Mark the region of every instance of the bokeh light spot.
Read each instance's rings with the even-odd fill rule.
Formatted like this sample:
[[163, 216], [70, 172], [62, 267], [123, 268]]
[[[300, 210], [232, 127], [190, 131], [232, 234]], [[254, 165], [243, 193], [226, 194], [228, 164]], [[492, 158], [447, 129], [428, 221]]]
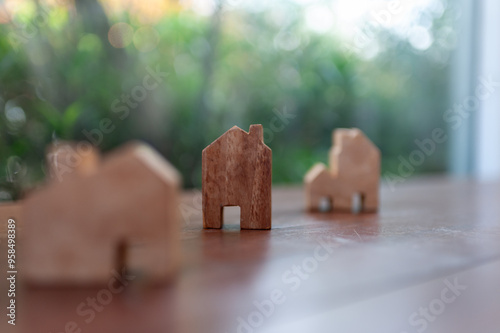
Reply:
[[190, 6], [193, 10], [193, 11], [202, 16], [210, 16], [214, 13], [216, 6], [216, 2], [213, 0], [193, 0], [191, 1], [190, 2]]
[[334, 24], [333, 15], [331, 11], [328, 7], [324, 6], [312, 6], [307, 8], [305, 16], [307, 26], [312, 30], [319, 33], [324, 33], [331, 29]]
[[433, 39], [428, 30], [422, 27], [418, 26], [412, 29], [409, 34], [409, 41], [410, 43], [415, 49], [420, 50], [425, 50], [429, 48], [432, 44], [433, 43]]
[[143, 27], [136, 31], [133, 37], [134, 44], [137, 49], [142, 52], [148, 52], [154, 50], [158, 45], [160, 38], [159, 34], [154, 28], [150, 27]]
[[116, 48], [124, 48], [129, 45], [132, 41], [134, 36], [134, 32], [133, 28], [129, 24], [122, 22], [113, 25], [110, 29], [108, 33], [108, 39], [111, 45]]
[[20, 107], [17, 106], [6, 109], [5, 114], [5, 116], [8, 122], [10, 127], [14, 129], [18, 129], [23, 126], [26, 122], [26, 116], [24, 110]]
[[278, 34], [275, 38], [275, 47], [281, 49], [288, 51], [290, 51], [294, 50], [298, 47], [299, 47], [301, 41], [299, 37], [289, 32], [283, 31]]
[[7, 11], [4, 5], [2, 4], [0, 4], [0, 24], [4, 24], [9, 23], [11, 19], [10, 20], [10, 15]]
[[8, 191], [1, 189], [0, 190], [0, 201], [10, 201], [12, 200], [12, 196], [11, 195]]
[[84, 52], [97, 53], [102, 49], [102, 43], [100, 39], [97, 35], [93, 34], [85, 34], [80, 40], [77, 47], [80, 52]]
[[7, 179], [10, 182], [15, 182], [21, 179], [27, 174], [27, 167], [26, 165], [20, 157], [13, 155], [8, 158], [6, 163]]

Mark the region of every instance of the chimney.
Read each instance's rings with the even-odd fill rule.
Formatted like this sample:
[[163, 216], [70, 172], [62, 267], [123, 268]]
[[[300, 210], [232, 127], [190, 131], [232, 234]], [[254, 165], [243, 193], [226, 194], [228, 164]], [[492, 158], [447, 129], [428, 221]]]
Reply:
[[252, 137], [256, 137], [257, 138], [263, 142], [264, 141], [263, 136], [263, 128], [261, 124], [253, 124], [255, 125], [250, 125], [249, 133]]

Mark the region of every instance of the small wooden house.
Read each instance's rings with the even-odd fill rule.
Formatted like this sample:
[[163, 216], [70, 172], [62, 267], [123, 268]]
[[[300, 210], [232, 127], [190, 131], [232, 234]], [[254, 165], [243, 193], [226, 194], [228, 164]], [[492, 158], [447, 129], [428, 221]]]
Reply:
[[226, 132], [202, 151], [202, 199], [204, 228], [222, 228], [223, 222], [223, 207], [228, 206], [240, 206], [240, 229], [271, 229], [271, 192], [272, 170], [272, 150], [264, 144], [262, 125], [251, 125], [248, 133], [235, 126]]
[[306, 197], [306, 209], [311, 210], [318, 209], [322, 199], [327, 199], [334, 210], [351, 211], [354, 196], [359, 195], [361, 199], [361, 211], [368, 212], [378, 211], [379, 199], [380, 157], [380, 150], [358, 129], [336, 129], [333, 134], [333, 146], [330, 151], [330, 169], [320, 162], [311, 168], [304, 178]]
[[179, 228], [178, 209], [180, 177], [177, 171], [151, 148], [142, 144], [130, 144], [109, 154], [91, 171], [87, 169], [85, 173], [68, 177], [62, 182], [51, 182], [27, 196], [23, 208], [24, 230], [23, 275], [28, 283], [39, 284], [102, 285], [108, 283], [112, 275], [127, 273], [142, 277], [153, 283], [165, 281], [176, 268], [179, 256]]

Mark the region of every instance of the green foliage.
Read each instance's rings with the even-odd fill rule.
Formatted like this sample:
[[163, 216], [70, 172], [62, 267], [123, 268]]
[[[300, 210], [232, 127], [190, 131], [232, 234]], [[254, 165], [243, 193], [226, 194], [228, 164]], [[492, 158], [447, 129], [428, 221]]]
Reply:
[[[249, 124], [262, 123], [266, 131], [267, 144], [273, 149], [273, 180], [277, 183], [299, 183], [308, 168], [318, 161], [326, 162], [332, 129], [340, 127], [360, 127], [383, 151], [383, 170], [392, 170], [397, 167], [399, 155], [407, 155], [414, 147], [413, 139], [427, 137], [431, 130], [442, 123], [440, 116], [446, 107], [447, 66], [428, 57], [429, 52], [416, 52], [405, 42], [382, 30], [378, 34], [381, 43], [385, 41], [385, 51], [370, 60], [365, 60], [339, 46], [344, 42], [330, 34], [320, 35], [307, 30], [299, 16], [295, 16], [284, 28], [275, 24], [270, 14], [241, 11], [223, 12], [220, 19], [198, 16], [188, 11], [172, 12], [148, 29], [137, 33], [142, 27], [130, 12], [121, 17], [89, 16], [79, 7], [75, 13], [64, 8], [34, 8], [12, 22], [0, 26], [0, 200], [7, 198], [7, 193], [14, 197], [44, 177], [43, 163], [45, 146], [55, 139], [89, 140], [87, 133], [99, 131], [103, 119], [111, 119], [112, 130], [94, 138], [104, 152], [132, 139], [141, 139], [153, 145], [183, 173], [185, 186], [200, 186], [201, 150], [234, 124], [248, 131]], [[108, 41], [108, 30], [116, 22], [127, 22], [136, 33], [128, 46], [117, 50]], [[444, 150], [440, 150], [420, 168], [420, 172], [444, 170]], [[157, 68], [169, 75], [153, 89], [145, 89], [144, 81]], [[139, 94], [141, 87], [147, 92], [145, 97], [127, 104], [126, 97]], [[20, 21], [33, 28], [28, 36]], [[284, 112], [291, 116], [284, 120], [278, 115]], [[436, 20], [434, 30], [445, 24]], [[89, 6], [97, 6], [97, 2], [89, 1]]]

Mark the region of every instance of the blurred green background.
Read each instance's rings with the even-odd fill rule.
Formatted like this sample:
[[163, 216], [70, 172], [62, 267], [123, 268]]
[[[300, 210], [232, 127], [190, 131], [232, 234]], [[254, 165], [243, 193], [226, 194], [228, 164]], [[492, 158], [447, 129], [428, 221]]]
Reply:
[[[444, 127], [442, 113], [448, 106], [450, 59], [455, 43], [453, 24], [459, 14], [452, 4], [442, 0], [410, 1], [396, 15], [389, 11], [386, 2], [339, 0], [331, 2], [298, 0], [254, 1], [136, 1], [58, 0], [48, 1], [0, 1], [0, 200], [18, 199], [23, 192], [44, 178], [44, 152], [46, 145], [55, 140], [90, 140], [105, 152], [131, 139], [139, 139], [150, 143], [182, 172], [185, 187], [201, 187], [201, 150], [235, 124], [247, 131], [250, 124], [259, 123], [265, 127], [265, 142], [273, 149], [273, 182], [278, 183], [300, 183], [304, 174], [316, 161], [326, 162], [333, 128], [358, 126], [382, 150], [382, 171], [397, 169], [400, 157], [415, 149], [414, 139], [429, 137], [434, 127]], [[418, 168], [417, 173], [445, 172], [447, 148], [443, 145]], [[101, 129], [103, 119], [110, 119], [105, 124], [106, 134]], [[151, 72], [161, 72], [155, 81]]]

